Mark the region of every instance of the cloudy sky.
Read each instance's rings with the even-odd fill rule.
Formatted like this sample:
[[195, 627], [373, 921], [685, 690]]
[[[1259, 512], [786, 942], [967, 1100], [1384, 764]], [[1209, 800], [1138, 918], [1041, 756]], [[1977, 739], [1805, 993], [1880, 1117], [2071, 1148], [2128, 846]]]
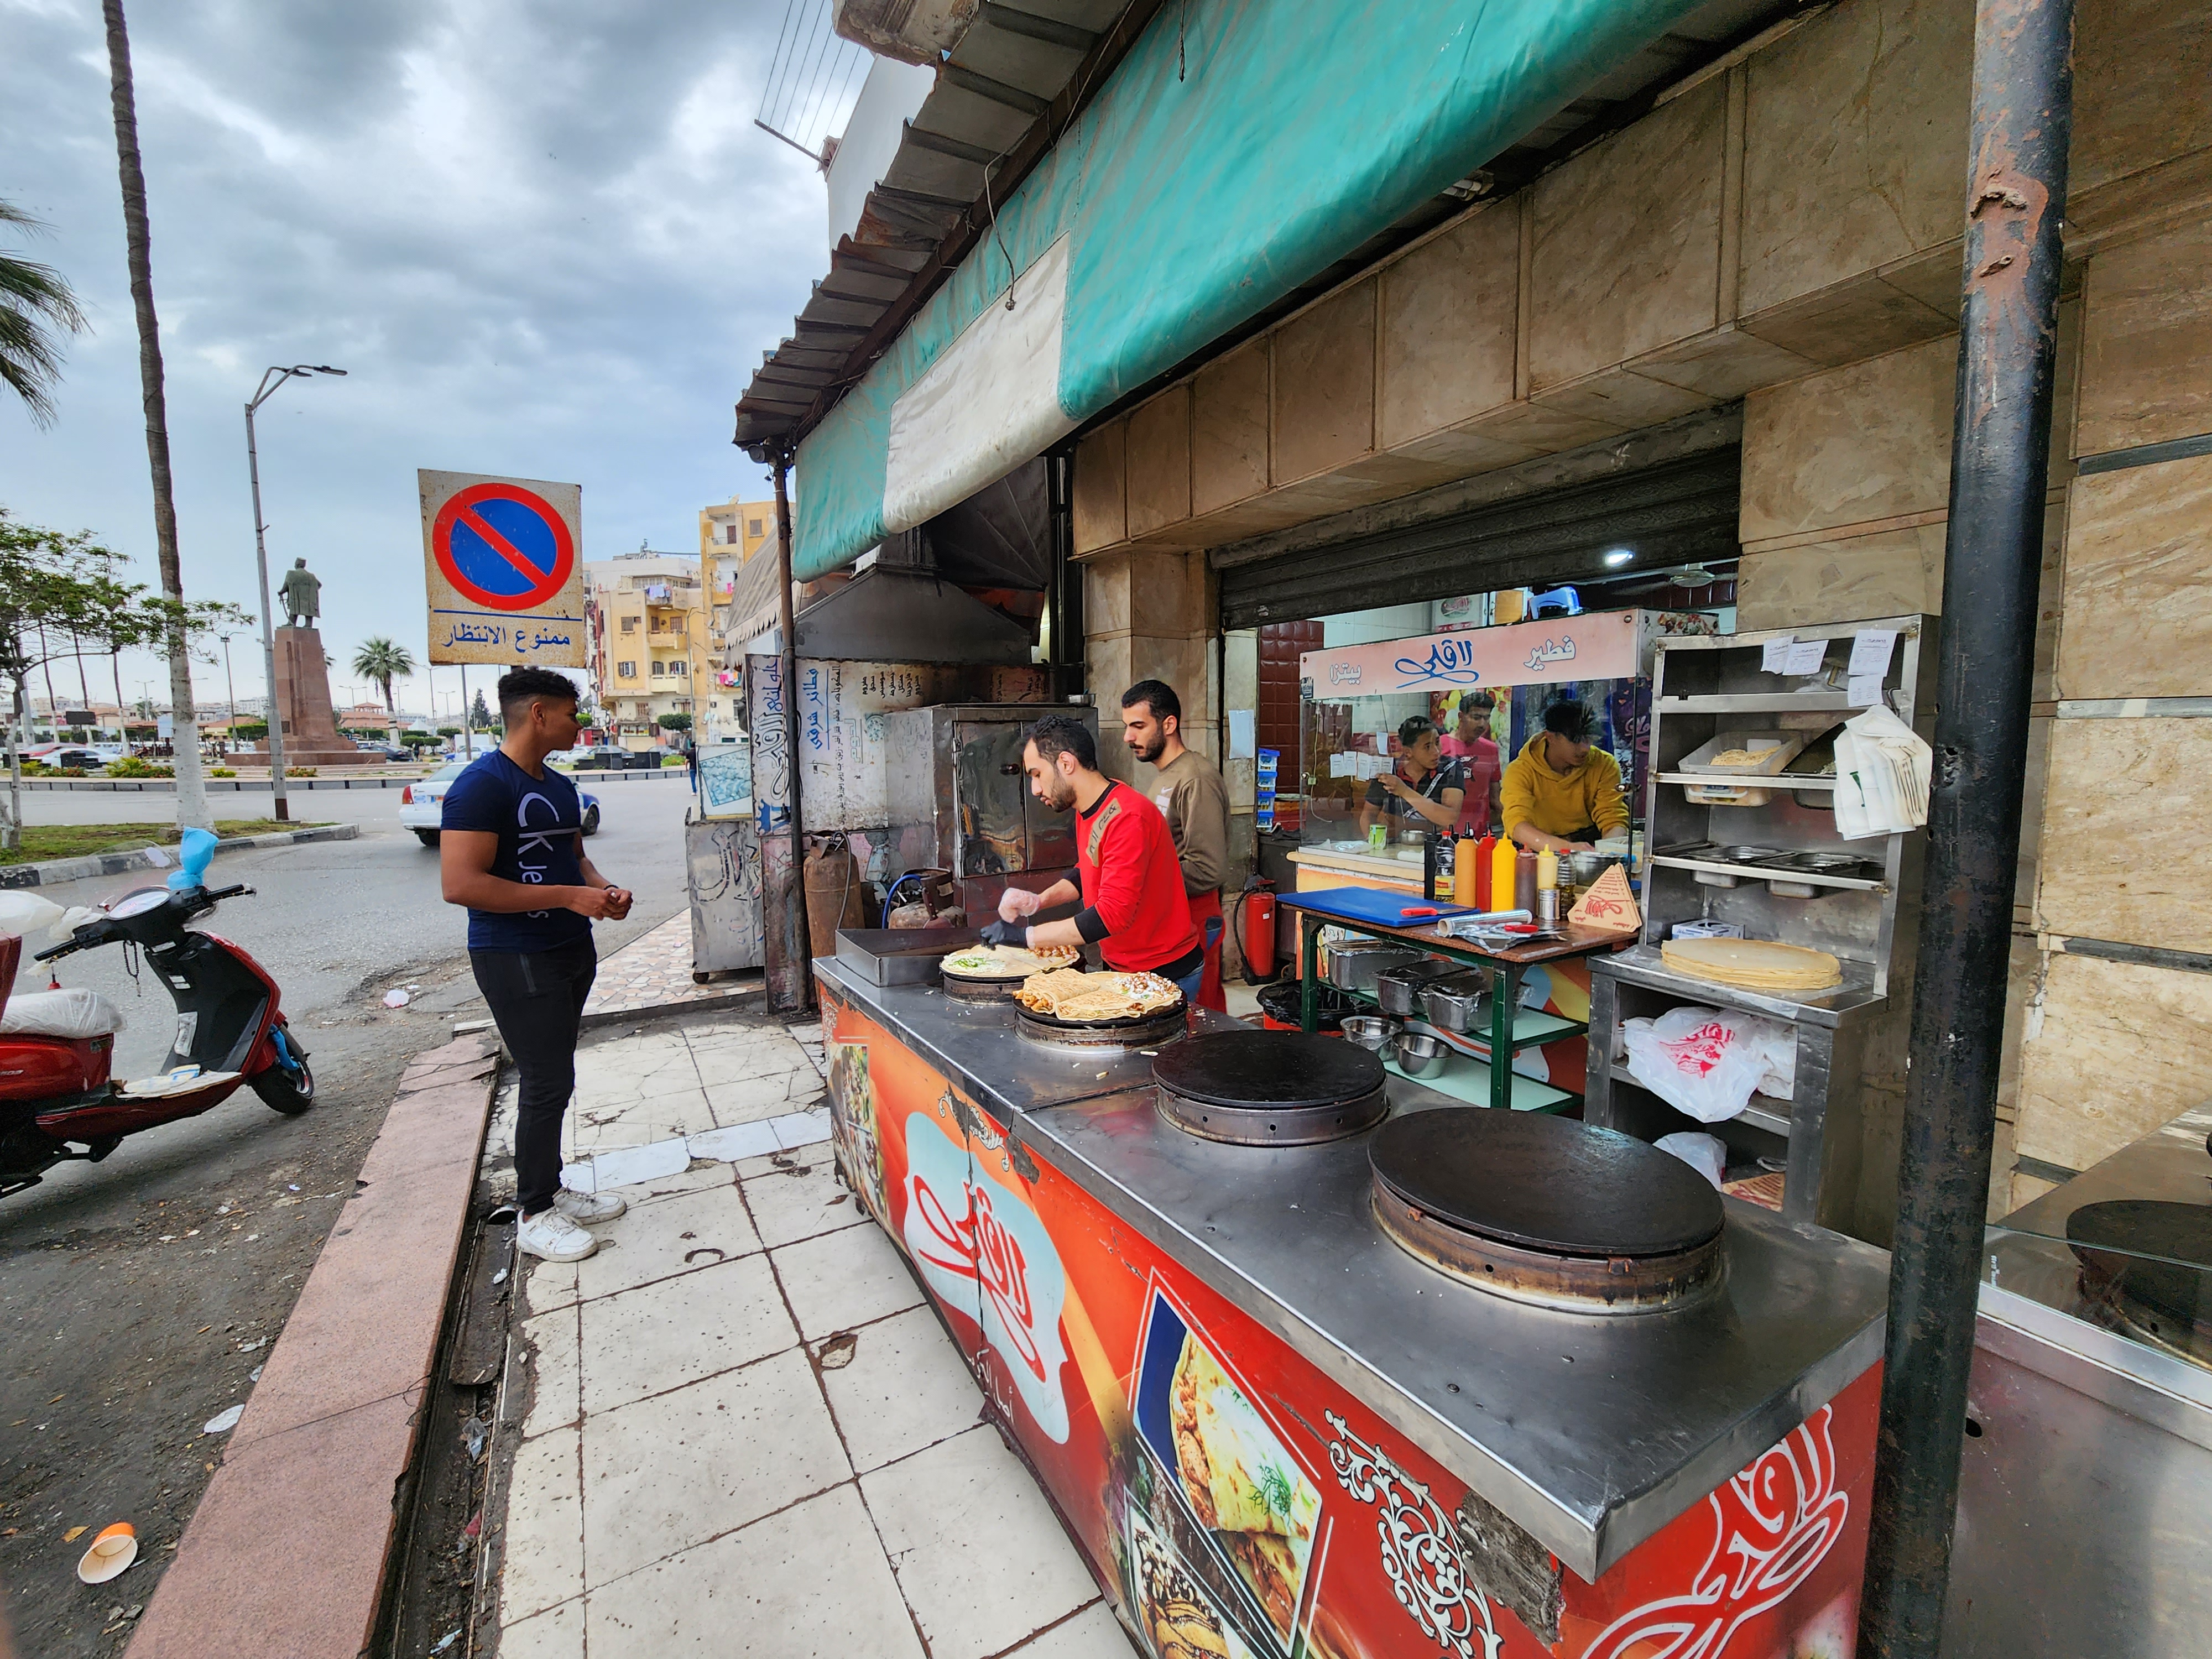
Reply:
[[[823, 0], [198, 0], [190, 5], [137, 3], [131, 21], [187, 597], [227, 599], [258, 612], [241, 406], [270, 363], [334, 363], [349, 378], [291, 383], [257, 416], [272, 573], [303, 556], [321, 578], [335, 696], [346, 699], [353, 649], [380, 633], [424, 655], [422, 561], [415, 470], [423, 466], [580, 483], [586, 556], [696, 546], [696, 509], [768, 484], [729, 441], [735, 398], [826, 266], [823, 183], [808, 161], [752, 125], [791, 7], [813, 11]], [[0, 400], [0, 502], [24, 521], [94, 532], [155, 581], [149, 489], [99, 0], [0, 0], [0, 196], [50, 222], [54, 234], [21, 249], [58, 267], [74, 283], [92, 328], [70, 344], [56, 426], [40, 432], [11, 396]], [[232, 644], [239, 695], [261, 687], [258, 649]], [[221, 666], [195, 670], [203, 704], [223, 698]], [[125, 696], [161, 670], [125, 659]]]

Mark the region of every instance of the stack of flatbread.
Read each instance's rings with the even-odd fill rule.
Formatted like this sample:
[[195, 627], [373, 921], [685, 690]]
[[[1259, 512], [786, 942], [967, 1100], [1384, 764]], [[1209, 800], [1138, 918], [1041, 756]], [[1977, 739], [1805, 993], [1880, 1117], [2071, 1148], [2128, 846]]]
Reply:
[[1065, 1021], [1081, 1022], [1138, 1018], [1181, 1004], [1182, 990], [1172, 981], [1150, 972], [1086, 974], [1073, 968], [1032, 975], [1015, 994], [1016, 1000], [1030, 1010]]
[[1842, 979], [1839, 960], [1830, 953], [1777, 941], [1722, 938], [1663, 940], [1660, 952], [1666, 965], [1685, 974], [1750, 990], [1782, 994], [1821, 990], [1836, 986]]
[[1075, 963], [1081, 953], [1074, 946], [1047, 945], [1029, 948], [976, 944], [950, 953], [940, 961], [940, 969], [968, 979], [1024, 979]]

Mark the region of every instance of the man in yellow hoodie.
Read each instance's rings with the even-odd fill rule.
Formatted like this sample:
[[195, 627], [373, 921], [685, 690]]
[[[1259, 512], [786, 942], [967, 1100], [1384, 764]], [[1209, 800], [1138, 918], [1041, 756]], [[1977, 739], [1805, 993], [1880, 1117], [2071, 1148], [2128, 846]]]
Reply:
[[1502, 818], [1510, 840], [1530, 849], [1589, 850], [1599, 839], [1627, 833], [1631, 816], [1623, 795], [1619, 764], [1609, 752], [1593, 747], [1597, 721], [1589, 708], [1578, 700], [1564, 700], [1552, 703], [1544, 714], [1545, 729], [1531, 738], [1504, 771], [1502, 781]]

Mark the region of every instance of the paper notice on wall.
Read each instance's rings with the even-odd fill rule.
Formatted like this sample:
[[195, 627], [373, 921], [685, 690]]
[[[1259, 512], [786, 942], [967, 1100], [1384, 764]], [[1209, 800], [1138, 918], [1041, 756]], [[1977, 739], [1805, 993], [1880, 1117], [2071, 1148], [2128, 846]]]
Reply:
[[1898, 635], [1897, 630], [1869, 629], [1860, 631], [1855, 635], [1847, 672], [1852, 677], [1874, 676], [1878, 678], [1887, 674]]
[[1340, 752], [1332, 754], [1329, 758], [1329, 775], [1333, 778], [1345, 778], [1353, 775], [1353, 763], [1355, 757], [1350, 753]]
[[1789, 653], [1795, 642], [1790, 638], [1765, 641], [1762, 647], [1761, 671], [1771, 673], [1784, 672]]
[[1256, 753], [1255, 715], [1252, 710], [1233, 709], [1227, 712], [1228, 731], [1228, 759], [1253, 759]]
[[1794, 677], [1809, 676], [1820, 672], [1828, 644], [1824, 639], [1791, 642], [1785, 653], [1782, 673]]
[[1882, 703], [1882, 674], [1876, 672], [1866, 674], [1853, 673], [1848, 677], [1846, 704], [1852, 708], [1866, 708]]

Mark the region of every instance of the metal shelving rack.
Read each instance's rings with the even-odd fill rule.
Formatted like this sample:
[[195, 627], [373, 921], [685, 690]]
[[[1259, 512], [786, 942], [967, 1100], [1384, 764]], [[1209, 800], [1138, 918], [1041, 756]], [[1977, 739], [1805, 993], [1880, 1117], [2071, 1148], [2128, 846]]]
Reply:
[[[1931, 725], [1937, 618], [1911, 615], [1717, 637], [1663, 637], [1656, 645], [1641, 936], [1634, 950], [1593, 960], [1587, 1119], [1650, 1139], [1678, 1129], [1704, 1129], [1729, 1143], [1732, 1160], [1779, 1159], [1784, 1169], [1784, 1215], [1848, 1230], [1858, 1200], [1869, 1088], [1885, 1089], [1893, 1048], [1900, 1087], [1904, 993], [1910, 983], [1923, 838], [1918, 832], [1850, 843], [1837, 835], [1832, 807], [1835, 778], [1788, 774], [1730, 778], [1683, 769], [1683, 759], [1726, 731], [1778, 731], [1813, 739], [1858, 711], [1840, 690], [1791, 690], [1791, 680], [1761, 667], [1769, 642], [1825, 641], [1826, 665], [1843, 660], [1860, 631], [1887, 629], [1899, 635], [1882, 685], [1886, 702], [1925, 736]], [[1723, 1006], [1795, 1026], [1797, 1060], [1790, 1101], [1755, 1097], [1741, 1115], [1717, 1125], [1698, 1125], [1636, 1083], [1613, 1054], [1620, 1022], [1686, 1004]], [[1678, 923], [1703, 919], [1739, 923], [1747, 937], [1779, 939], [1832, 952], [1844, 967], [1841, 985], [1803, 1000], [1766, 995], [1681, 975], [1664, 966], [1659, 948]], [[1720, 849], [1743, 845], [1792, 852], [1848, 852], [1879, 863], [1879, 872], [1833, 874], [1732, 861]], [[1689, 799], [1688, 787], [1735, 782], [1771, 792], [1762, 805], [1705, 805]], [[1776, 880], [1815, 890], [1810, 898], [1778, 895]]]

